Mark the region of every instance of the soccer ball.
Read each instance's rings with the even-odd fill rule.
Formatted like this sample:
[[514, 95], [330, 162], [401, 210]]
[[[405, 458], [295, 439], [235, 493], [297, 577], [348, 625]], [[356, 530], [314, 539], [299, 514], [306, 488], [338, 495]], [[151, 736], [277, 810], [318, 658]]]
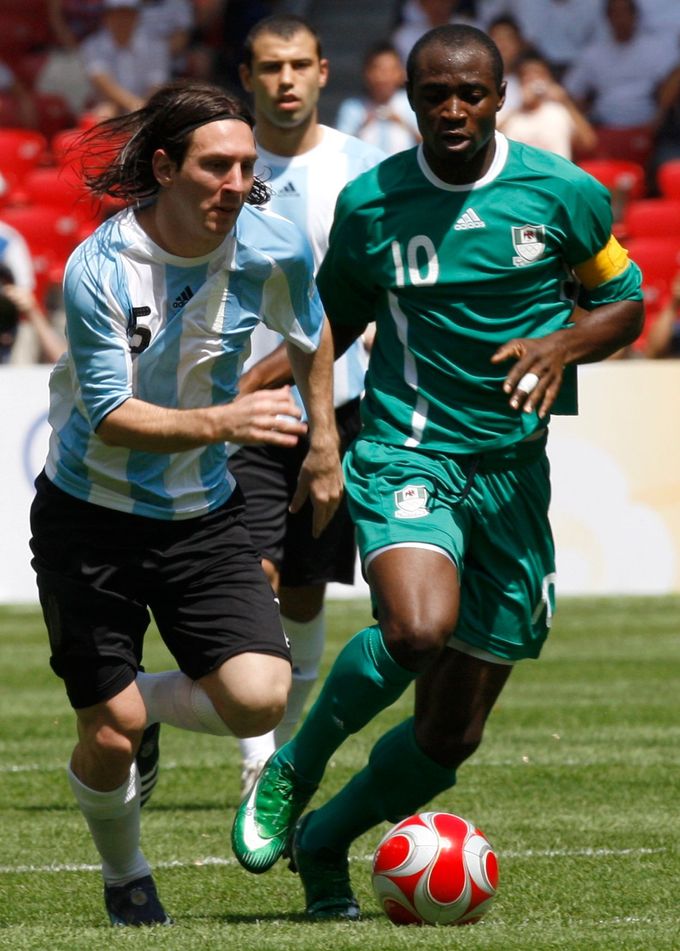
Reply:
[[484, 834], [466, 819], [444, 812], [426, 812], [406, 818], [391, 829], [380, 842], [374, 855], [372, 877], [374, 891], [381, 906], [392, 922], [399, 925], [410, 924], [467, 924], [477, 922], [491, 905], [498, 885], [498, 865], [496, 855]]

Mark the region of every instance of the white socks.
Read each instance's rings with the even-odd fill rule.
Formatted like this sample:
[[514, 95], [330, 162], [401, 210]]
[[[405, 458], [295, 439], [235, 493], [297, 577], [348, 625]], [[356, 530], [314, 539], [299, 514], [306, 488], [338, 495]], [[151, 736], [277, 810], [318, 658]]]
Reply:
[[292, 683], [284, 715], [276, 730], [262, 736], [239, 740], [243, 763], [266, 761], [273, 752], [293, 735], [310, 692], [317, 678], [325, 642], [325, 612], [323, 607], [318, 615], [309, 622], [298, 622], [282, 616], [283, 626], [290, 640], [293, 666]]
[[69, 765], [67, 769], [68, 779], [76, 800], [86, 820], [96, 847], [102, 859], [102, 873], [106, 884], [121, 885], [150, 874], [150, 868], [140, 849], [140, 817], [138, 779], [136, 766], [133, 761], [128, 780], [121, 786], [111, 791], [101, 792], [87, 787], [78, 779]]
[[147, 725], [158, 722], [171, 725], [189, 731], [222, 736], [233, 735], [221, 718], [203, 688], [180, 671], [166, 671], [159, 673], [138, 672], [136, 681], [147, 711]]

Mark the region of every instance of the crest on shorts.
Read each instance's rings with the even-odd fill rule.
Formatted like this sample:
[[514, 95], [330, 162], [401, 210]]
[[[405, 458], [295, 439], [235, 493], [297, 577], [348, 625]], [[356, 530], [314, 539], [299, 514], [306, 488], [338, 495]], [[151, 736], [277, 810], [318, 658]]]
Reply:
[[394, 493], [395, 497], [395, 517], [399, 518], [410, 519], [423, 517], [429, 514], [427, 507], [428, 493], [425, 485], [413, 485], [409, 484]]
[[513, 258], [513, 265], [520, 267], [532, 263], [541, 258], [545, 250], [545, 225], [525, 225], [518, 227], [512, 227], [512, 235], [513, 245], [518, 255]]

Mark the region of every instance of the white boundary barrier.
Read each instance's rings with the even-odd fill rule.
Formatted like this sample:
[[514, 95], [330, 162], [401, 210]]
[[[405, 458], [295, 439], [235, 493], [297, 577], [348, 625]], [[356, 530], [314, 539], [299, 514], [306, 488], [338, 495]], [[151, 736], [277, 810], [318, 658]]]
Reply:
[[[660, 594], [680, 591], [680, 440], [678, 434], [680, 407], [680, 361], [639, 361], [613, 361], [579, 368], [581, 416], [553, 418], [549, 448], [553, 477], [552, 521], [558, 550], [558, 594]], [[44, 462], [48, 437], [46, 415], [49, 367], [4, 367], [0, 367], [2, 491], [0, 495], [0, 603], [30, 603], [36, 601], [35, 583], [30, 563], [28, 514], [33, 493], [33, 480]], [[367, 587], [361, 579], [354, 586], [330, 585], [330, 598], [366, 596]]]

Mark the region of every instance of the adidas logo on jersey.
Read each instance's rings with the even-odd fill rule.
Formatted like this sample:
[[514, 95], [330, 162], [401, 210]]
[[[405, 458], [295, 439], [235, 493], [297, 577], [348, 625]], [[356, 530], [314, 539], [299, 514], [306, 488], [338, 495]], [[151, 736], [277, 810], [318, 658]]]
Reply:
[[288, 181], [282, 188], [277, 190], [277, 197], [299, 197], [299, 194], [292, 181]]
[[465, 230], [485, 228], [486, 227], [485, 223], [477, 214], [474, 210], [470, 208], [464, 212], [454, 225], [454, 230]]
[[175, 299], [172, 304], [172, 308], [175, 310], [182, 308], [193, 296], [193, 290], [187, 285]]

